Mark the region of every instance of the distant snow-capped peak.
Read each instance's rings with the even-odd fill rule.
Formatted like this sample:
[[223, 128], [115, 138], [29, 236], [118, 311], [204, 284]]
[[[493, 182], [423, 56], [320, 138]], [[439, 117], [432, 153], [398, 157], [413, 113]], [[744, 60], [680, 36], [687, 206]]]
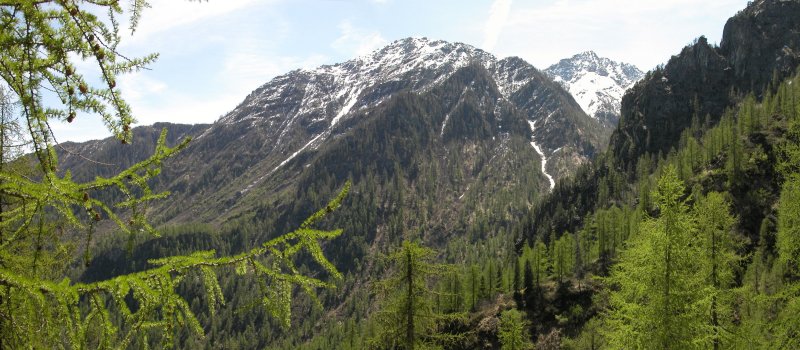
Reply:
[[605, 124], [610, 125], [615, 125], [619, 119], [621, 99], [627, 89], [642, 77], [644, 73], [636, 67], [630, 64], [616, 62], [608, 58], [600, 57], [592, 51], [587, 51], [562, 60], [546, 69], [545, 72], [558, 82], [564, 85], [587, 114]]

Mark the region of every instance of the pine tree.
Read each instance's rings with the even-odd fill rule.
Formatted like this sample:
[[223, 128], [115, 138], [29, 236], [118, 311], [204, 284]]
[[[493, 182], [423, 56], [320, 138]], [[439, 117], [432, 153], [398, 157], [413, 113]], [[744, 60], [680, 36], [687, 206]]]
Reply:
[[463, 303], [464, 301], [461, 281], [460, 276], [458, 273], [455, 272], [451, 274], [451, 283], [450, 298], [451, 300], [449, 312], [461, 312], [464, 307]]
[[563, 278], [568, 276], [572, 271], [574, 267], [574, 248], [573, 235], [566, 231], [559, 239], [554, 242], [554, 248], [552, 249], [554, 256], [554, 269], [559, 282], [559, 283], [563, 283]]
[[431, 287], [434, 278], [448, 271], [449, 266], [433, 263], [437, 252], [413, 242], [404, 241], [400, 249], [388, 256], [392, 266], [389, 276], [379, 283], [380, 295], [384, 297], [383, 305], [376, 318], [380, 326], [378, 334], [371, 342], [373, 347], [381, 349], [424, 349], [442, 343], [452, 341], [455, 337], [439, 332], [439, 326], [445, 321], [457, 318], [458, 314], [445, 314], [437, 311], [433, 306], [433, 299], [436, 294]]
[[546, 245], [542, 241], [537, 239], [533, 247], [533, 258], [531, 262], [534, 271], [534, 281], [536, 287], [540, 286], [544, 281], [548, 274], [548, 270], [550, 269], [549, 258]]
[[659, 217], [645, 220], [639, 235], [631, 239], [629, 248], [622, 253], [619, 263], [613, 267], [608, 282], [617, 287], [610, 294], [610, 308], [607, 312], [605, 335], [612, 348], [684, 349], [696, 347], [697, 330], [704, 319], [697, 306], [702, 288], [702, 280], [697, 272], [699, 267], [697, 245], [694, 241], [696, 229], [691, 213], [683, 198], [684, 188], [674, 167], [668, 167], [661, 178], [653, 195], [659, 211]]
[[715, 350], [721, 348], [726, 328], [731, 328], [726, 321], [732, 319], [732, 309], [733, 297], [731, 287], [734, 281], [734, 270], [738, 265], [740, 260], [736, 253], [737, 246], [733, 234], [733, 230], [736, 220], [730, 213], [730, 207], [721, 193], [713, 192], [699, 199], [695, 205], [700, 252], [704, 259], [700, 272], [705, 279], [703, 307], [707, 308], [710, 319], [707, 325], [708, 330], [707, 340]]
[[510, 309], [502, 312], [500, 318], [500, 322], [498, 330], [498, 335], [501, 345], [501, 350], [522, 350], [531, 349], [533, 345], [530, 338], [528, 322], [524, 318], [523, 313], [515, 309]]
[[478, 298], [479, 289], [479, 281], [478, 283], [479, 274], [477, 268], [474, 264], [470, 266], [470, 275], [471, 295], [470, 293], [471, 299], [471, 305], [470, 309], [473, 311], [476, 310], [476, 302]]
[[512, 285], [512, 289], [513, 297], [515, 301], [518, 308], [522, 308], [524, 304], [523, 301], [521, 290], [523, 287], [523, 282], [521, 278], [520, 263], [520, 258], [514, 258], [514, 264]]
[[782, 188], [779, 203], [779, 214], [777, 240], [776, 244], [780, 260], [796, 275], [800, 275], [800, 213], [800, 177], [800, 121], [792, 121], [789, 133], [789, 140], [782, 148], [782, 158], [778, 167], [787, 179]]
[[[774, 326], [777, 336], [775, 342], [783, 348], [800, 348], [800, 325], [797, 321], [797, 316], [800, 312], [800, 174], [793, 173], [783, 186], [779, 200], [778, 223], [777, 239], [776, 244], [780, 263], [785, 266], [787, 278], [786, 285], [775, 297], [777, 302], [783, 305]], [[795, 149], [800, 149], [795, 143]], [[800, 156], [799, 152], [794, 155]], [[796, 159], [800, 161], [800, 157]]]
[[498, 264], [498, 266], [495, 271], [494, 285], [493, 287], [495, 292], [501, 292], [504, 290], [503, 281], [503, 274], [502, 269]]
[[488, 269], [485, 280], [486, 280], [486, 286], [485, 284], [486, 291], [484, 296], [486, 296], [493, 295], [495, 291], [495, 282], [494, 284], [495, 276], [495, 267], [493, 262], [489, 260]]
[[579, 232], [574, 235], [573, 249], [572, 251], [574, 264], [573, 269], [573, 274], [578, 281], [580, 289], [580, 282], [585, 276], [585, 270], [583, 261], [584, 257], [581, 240], [581, 233]]

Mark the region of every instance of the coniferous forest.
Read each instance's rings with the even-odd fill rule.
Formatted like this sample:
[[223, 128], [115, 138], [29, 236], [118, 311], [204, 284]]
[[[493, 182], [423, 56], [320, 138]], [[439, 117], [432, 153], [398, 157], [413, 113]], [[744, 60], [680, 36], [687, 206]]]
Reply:
[[[302, 126], [317, 132], [298, 142], [299, 152], [259, 153], [278, 142], [259, 141], [241, 125], [224, 121], [259, 108], [245, 102], [215, 124], [134, 126], [134, 116], [116, 82], [124, 75], [147, 67], [158, 55], [132, 58], [117, 50], [125, 30], [134, 30], [147, 5], [145, 1], [0, 1], [0, 338], [2, 349], [800, 349], [800, 31], [800, 0], [756, 0], [729, 19], [719, 46], [700, 37], [633, 85], [622, 98], [619, 123], [609, 129], [589, 118], [563, 88], [531, 66], [515, 61], [472, 62], [436, 77], [424, 76], [413, 82], [389, 81], [356, 97], [381, 102], [341, 112], [324, 132], [316, 118]], [[85, 143], [57, 142], [51, 124], [72, 123], [75, 118], [101, 118], [114, 137]], [[525, 71], [531, 78], [511, 93], [497, 76], [503, 69]], [[549, 169], [539, 147], [560, 137], [570, 140], [553, 151]], [[101, 72], [99, 82], [84, 76], [76, 57], [88, 59]], [[536, 131], [552, 117], [562, 132], [545, 140]], [[285, 88], [278, 105], [289, 114], [290, 90]], [[120, 28], [118, 17], [127, 16], [132, 28]], [[530, 119], [547, 107], [546, 119]]]

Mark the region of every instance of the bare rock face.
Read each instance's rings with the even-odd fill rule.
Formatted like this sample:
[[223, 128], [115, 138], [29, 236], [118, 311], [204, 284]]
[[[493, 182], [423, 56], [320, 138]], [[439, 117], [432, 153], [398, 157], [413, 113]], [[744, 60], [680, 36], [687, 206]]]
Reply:
[[713, 123], [718, 121], [725, 108], [733, 104], [741, 95], [753, 92], [759, 95], [773, 81], [779, 81], [793, 73], [800, 62], [800, 0], [762, 0], [751, 3], [747, 8], [727, 21], [720, 47], [710, 46], [704, 36], [670, 59], [666, 65], [650, 72], [622, 97], [621, 119], [611, 138], [610, 149], [626, 169], [632, 167], [640, 155], [648, 153], [668, 152], [680, 138], [680, 132], [691, 124], [693, 117]]
[[773, 78], [773, 73], [777, 74], [777, 78], [784, 77], [793, 73], [800, 62], [800, 2], [795, 0], [760, 0], [752, 3], [726, 23], [720, 48], [721, 53], [731, 62], [735, 81], [737, 86], [753, 89], [760, 89], [768, 85]]
[[691, 123], [693, 116], [720, 115], [729, 102], [728, 89], [731, 79], [728, 61], [718, 53], [717, 49], [709, 45], [704, 38], [700, 38], [694, 45], [684, 48], [678, 56], [673, 56], [665, 67], [648, 73], [644, 80], [636, 85], [622, 98], [622, 117], [617, 130], [612, 137], [612, 147], [618, 159], [633, 159], [645, 152], [654, 153], [669, 149], [673, 141], [679, 139], [680, 132]]

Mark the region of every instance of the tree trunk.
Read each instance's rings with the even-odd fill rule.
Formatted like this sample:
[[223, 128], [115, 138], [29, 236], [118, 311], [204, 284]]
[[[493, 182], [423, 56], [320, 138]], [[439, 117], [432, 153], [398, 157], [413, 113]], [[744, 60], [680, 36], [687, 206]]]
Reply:
[[[713, 336], [713, 350], [719, 350], [720, 341], [719, 338], [719, 327], [717, 311], [717, 305], [716, 295], [712, 296], [711, 309], [711, 316], [714, 335]], [[717, 272], [717, 264], [718, 264], [716, 256], [717, 255], [716, 238], [716, 232], [712, 226], [712, 244], [711, 248], [712, 258], [712, 283], [715, 291], [719, 290], [719, 286]]]
[[407, 311], [406, 338], [406, 349], [410, 350], [414, 350], [414, 327], [415, 329], [414, 320], [414, 309], [413, 276], [413, 269], [411, 252], [410, 249], [407, 253], [407, 272], [406, 276], [407, 288]]

